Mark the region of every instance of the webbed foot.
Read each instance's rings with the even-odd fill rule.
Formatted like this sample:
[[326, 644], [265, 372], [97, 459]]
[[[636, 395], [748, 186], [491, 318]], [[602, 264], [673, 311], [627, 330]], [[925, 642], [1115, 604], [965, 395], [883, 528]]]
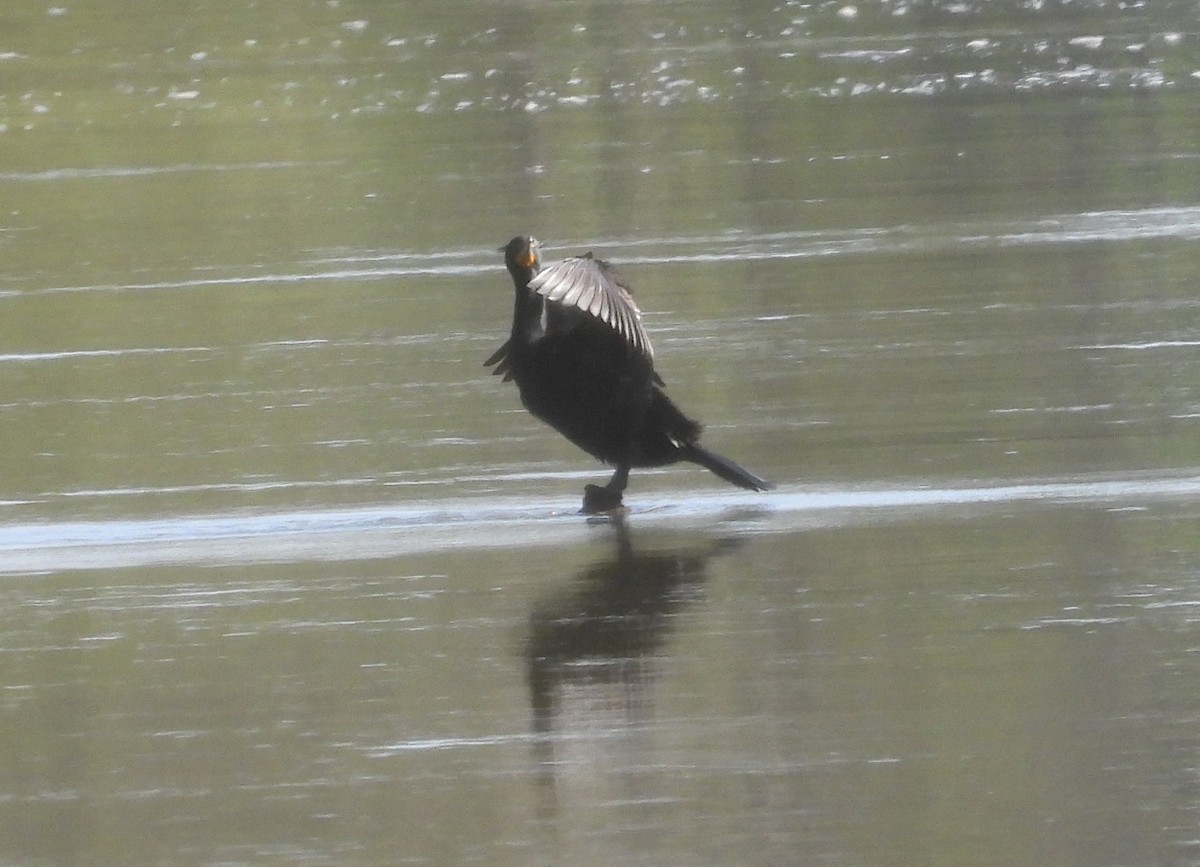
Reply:
[[583, 502], [581, 510], [582, 514], [597, 514], [609, 512], [622, 506], [622, 491], [616, 490], [611, 487], [589, 484], [585, 486]]

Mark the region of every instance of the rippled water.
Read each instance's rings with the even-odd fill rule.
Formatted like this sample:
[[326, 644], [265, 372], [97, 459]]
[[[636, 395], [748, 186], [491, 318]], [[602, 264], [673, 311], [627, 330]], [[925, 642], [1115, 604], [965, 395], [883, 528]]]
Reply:
[[[1196, 634], [1200, 587], [1200, 343], [1196, 323], [1199, 44], [1192, 3], [1036, 2], [375, 4], [340, 1], [288, 5], [60, 4], [11, 12], [0, 36], [3, 219], [0, 229], [0, 863], [1047, 864], [1200, 864], [1200, 686]], [[696, 467], [634, 473], [624, 522], [590, 522], [575, 514], [583, 485], [607, 473], [521, 410], [513, 390], [481, 367], [504, 336], [512, 298], [497, 247], [518, 231], [537, 234], [555, 257], [590, 250], [617, 263], [635, 288], [672, 396], [707, 424], [705, 442], [780, 484], [765, 496], [728, 489]]]

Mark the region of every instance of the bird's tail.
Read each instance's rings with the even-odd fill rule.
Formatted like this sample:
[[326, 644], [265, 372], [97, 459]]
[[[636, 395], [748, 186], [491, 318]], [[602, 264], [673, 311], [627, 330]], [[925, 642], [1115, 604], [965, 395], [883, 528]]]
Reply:
[[727, 482], [745, 489], [757, 491], [766, 491], [774, 487], [771, 483], [757, 476], [729, 459], [705, 449], [696, 443], [683, 446], [685, 459], [703, 466]]

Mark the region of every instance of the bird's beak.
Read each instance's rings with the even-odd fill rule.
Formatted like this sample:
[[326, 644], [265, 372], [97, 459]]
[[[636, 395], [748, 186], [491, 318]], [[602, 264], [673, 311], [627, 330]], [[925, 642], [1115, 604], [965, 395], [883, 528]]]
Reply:
[[539, 244], [535, 241], [531, 241], [525, 250], [517, 259], [517, 263], [524, 268], [534, 268], [538, 263], [538, 250]]

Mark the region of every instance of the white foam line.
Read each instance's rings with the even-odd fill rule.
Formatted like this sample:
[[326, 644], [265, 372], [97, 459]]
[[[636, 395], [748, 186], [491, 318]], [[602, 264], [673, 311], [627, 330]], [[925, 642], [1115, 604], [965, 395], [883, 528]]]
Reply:
[[474, 737], [449, 737], [418, 739], [366, 748], [362, 750], [373, 758], [381, 758], [401, 753], [434, 751], [527, 743], [537, 739], [533, 735], [524, 733], [511, 735], [498, 735]]
[[491, 265], [424, 265], [403, 267], [360, 269], [346, 269], [313, 273], [277, 273], [142, 283], [118, 284], [101, 284], [47, 287], [30, 291], [34, 293], [58, 293], [177, 290], [211, 287], [262, 284], [295, 284], [319, 281], [375, 280], [398, 276], [441, 275], [457, 276], [478, 274], [494, 271], [495, 267]]
[[156, 175], [215, 171], [219, 172], [236, 171], [253, 171], [304, 168], [322, 168], [335, 167], [343, 163], [335, 160], [310, 162], [298, 161], [265, 161], [241, 163], [205, 164], [186, 163], [166, 166], [123, 166], [63, 168], [31, 172], [0, 172], [0, 181], [32, 182], [93, 179], [100, 178], [152, 176]]
[[1082, 345], [1078, 348], [1085, 350], [1139, 350], [1173, 348], [1192, 348], [1200, 346], [1200, 340], [1159, 340], [1142, 342]]
[[151, 355], [181, 353], [208, 353], [214, 351], [208, 347], [136, 347], [121, 349], [105, 349], [65, 350], [49, 352], [11, 353], [0, 354], [0, 362], [27, 362], [98, 357], [116, 357], [134, 355]]
[[[377, 558], [440, 551], [570, 544], [588, 532], [587, 524], [576, 512], [576, 501], [542, 502], [471, 499], [438, 501], [403, 506], [102, 521], [65, 521], [0, 525], [0, 575], [75, 568], [115, 568], [168, 563], [219, 564]], [[1019, 503], [1082, 504], [1129, 509], [1152, 501], [1200, 496], [1200, 476], [1094, 477], [979, 486], [836, 489], [784, 489], [768, 494], [679, 494], [657, 506], [646, 493], [629, 520], [649, 525], [713, 526], [729, 518], [749, 532], [773, 533], [792, 532], [816, 525], [861, 521], [866, 515], [896, 520], [918, 509], [957, 509], [957, 516], [972, 517], [963, 507]]]

